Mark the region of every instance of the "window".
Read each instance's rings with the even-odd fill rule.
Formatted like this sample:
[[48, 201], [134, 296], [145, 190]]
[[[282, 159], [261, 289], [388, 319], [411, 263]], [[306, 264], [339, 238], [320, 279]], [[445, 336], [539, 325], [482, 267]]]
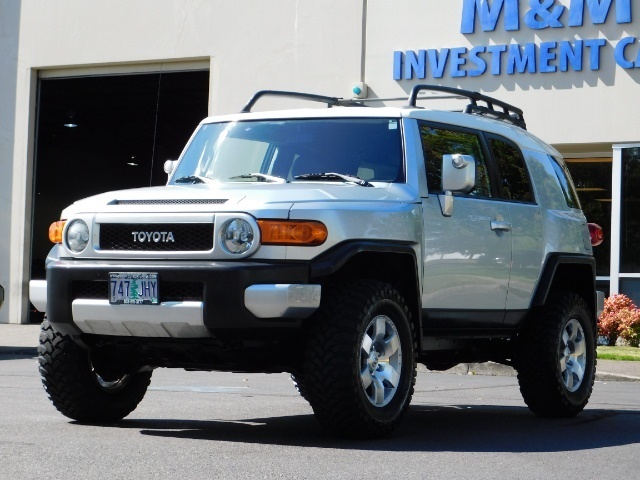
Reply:
[[198, 175], [222, 182], [261, 181], [259, 177], [242, 179], [237, 176], [259, 172], [291, 181], [300, 175], [319, 173], [339, 173], [360, 177], [371, 182], [404, 182], [402, 142], [399, 119], [373, 118], [368, 119], [294, 119], [282, 121], [252, 121], [205, 124], [201, 126], [188, 147], [173, 177], [173, 181], [185, 176]]
[[[588, 222], [595, 222], [604, 229], [604, 242], [593, 250], [593, 254], [596, 260], [596, 275], [601, 276], [610, 276], [611, 228], [612, 186], [612, 158], [565, 158], [565, 162], [570, 172], [584, 213]], [[606, 280], [606, 289], [601, 285], [597, 285], [598, 289], [608, 291], [609, 286]]]
[[489, 143], [498, 167], [500, 175], [502, 198], [509, 200], [528, 202], [533, 202], [533, 197], [530, 182], [526, 166], [523, 158], [518, 148], [511, 144], [491, 136], [489, 139]]
[[[622, 153], [621, 211], [620, 250], [620, 273], [636, 273], [640, 271], [640, 228], [640, 216], [637, 211], [640, 203], [640, 148], [623, 148]], [[636, 286], [636, 295], [640, 295], [640, 281]]]
[[563, 161], [554, 158], [556, 157], [549, 156], [550, 160], [560, 184], [562, 191], [568, 207], [579, 209], [581, 208], [576, 191], [570, 176], [569, 171]]
[[454, 154], [472, 155], [476, 161], [476, 185], [469, 195], [485, 197], [491, 197], [491, 187], [489, 175], [479, 136], [475, 134], [461, 131], [439, 128], [420, 123], [420, 131], [426, 166], [428, 188], [431, 193], [442, 192], [442, 161], [443, 155]]

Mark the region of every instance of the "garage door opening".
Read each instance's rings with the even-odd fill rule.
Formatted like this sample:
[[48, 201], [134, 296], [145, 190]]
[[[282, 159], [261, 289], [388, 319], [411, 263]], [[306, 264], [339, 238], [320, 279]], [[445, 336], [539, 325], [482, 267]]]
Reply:
[[[48, 228], [51, 222], [58, 220], [62, 209], [76, 200], [106, 191], [166, 184], [163, 166], [166, 159], [176, 159], [195, 128], [208, 113], [209, 71], [162, 73], [43, 79], [38, 83], [38, 110], [36, 138], [31, 254], [31, 279], [45, 279], [44, 261], [51, 247], [48, 237]], [[38, 315], [34, 312], [29, 321], [38, 321]]]

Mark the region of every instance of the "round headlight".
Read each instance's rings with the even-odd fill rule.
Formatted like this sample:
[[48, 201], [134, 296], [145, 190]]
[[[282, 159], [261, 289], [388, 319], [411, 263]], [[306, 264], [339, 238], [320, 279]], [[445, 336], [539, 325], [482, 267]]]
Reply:
[[252, 247], [254, 240], [254, 232], [252, 226], [245, 219], [236, 218], [226, 222], [222, 228], [221, 233], [221, 243], [224, 249], [227, 253], [239, 255], [245, 253]]
[[86, 223], [81, 220], [74, 220], [68, 225], [66, 233], [66, 242], [69, 249], [75, 253], [81, 253], [86, 247], [89, 241], [89, 229]]

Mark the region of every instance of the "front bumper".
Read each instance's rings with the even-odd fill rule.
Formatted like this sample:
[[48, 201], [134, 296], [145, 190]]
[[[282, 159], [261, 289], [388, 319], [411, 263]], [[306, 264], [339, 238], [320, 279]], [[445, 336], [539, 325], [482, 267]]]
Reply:
[[[284, 263], [199, 261], [96, 261], [61, 259], [47, 264], [47, 281], [31, 284], [31, 296], [38, 299], [38, 309], [46, 311], [48, 319], [59, 332], [70, 335], [85, 333], [114, 336], [196, 338], [234, 334], [243, 338], [259, 337], [265, 329], [283, 328], [294, 329], [299, 327], [302, 319], [312, 314], [320, 305], [320, 285], [309, 285], [309, 266], [306, 262]], [[109, 272], [157, 272], [160, 284], [160, 305], [110, 305], [108, 298]], [[177, 294], [176, 298], [162, 298], [163, 286], [181, 289], [181, 285], [195, 286], [196, 293]]]

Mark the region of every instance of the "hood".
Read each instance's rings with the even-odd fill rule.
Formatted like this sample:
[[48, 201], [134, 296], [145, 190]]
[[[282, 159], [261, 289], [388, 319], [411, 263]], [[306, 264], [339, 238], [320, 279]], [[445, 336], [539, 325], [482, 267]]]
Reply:
[[294, 182], [285, 184], [265, 183], [240, 183], [218, 184], [173, 185], [113, 191], [93, 196], [77, 201], [63, 211], [62, 218], [66, 218], [79, 213], [136, 213], [147, 212], [151, 213], [170, 212], [174, 213], [187, 211], [191, 213], [201, 212], [256, 211], [265, 209], [274, 210], [282, 209], [288, 211], [295, 203], [328, 202], [389, 202], [394, 203], [415, 201], [417, 195], [411, 192], [406, 184], [379, 184], [375, 187], [364, 187], [352, 184], [332, 182]]

